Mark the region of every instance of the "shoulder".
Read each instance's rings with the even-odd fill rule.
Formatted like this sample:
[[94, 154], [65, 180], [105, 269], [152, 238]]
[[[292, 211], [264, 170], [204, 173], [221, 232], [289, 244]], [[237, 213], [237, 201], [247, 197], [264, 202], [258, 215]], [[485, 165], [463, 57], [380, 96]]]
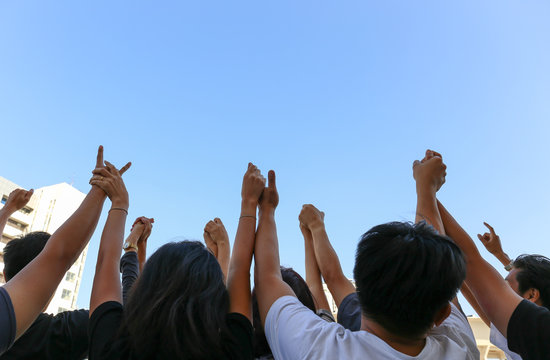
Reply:
[[15, 339], [16, 329], [16, 321], [15, 314], [12, 302], [10, 297], [7, 291], [2, 287], [0, 287], [0, 354], [7, 350], [13, 343]]
[[507, 336], [509, 349], [520, 354], [523, 357], [541, 358], [542, 354], [546, 354], [550, 353], [550, 310], [532, 303], [527, 300], [523, 300], [518, 305], [514, 311], [508, 323]]
[[229, 331], [230, 337], [223, 338], [223, 342], [229, 354], [230, 358], [247, 359], [253, 359], [253, 328], [251, 322], [243, 315], [239, 313], [229, 313], [226, 318], [226, 323]]
[[473, 332], [466, 317], [455, 305], [451, 303], [451, 312], [448, 318], [439, 326], [434, 328], [427, 335], [437, 342], [443, 342], [452, 346], [463, 349], [478, 358], [479, 358], [479, 353]]

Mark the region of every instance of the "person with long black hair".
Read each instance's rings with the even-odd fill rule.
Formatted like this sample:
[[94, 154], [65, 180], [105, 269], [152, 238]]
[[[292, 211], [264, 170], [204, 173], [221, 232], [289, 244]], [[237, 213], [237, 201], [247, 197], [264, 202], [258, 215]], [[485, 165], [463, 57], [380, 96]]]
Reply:
[[125, 186], [115, 167], [106, 162], [106, 167], [96, 168], [90, 184], [100, 186], [111, 200], [112, 206], [102, 234], [90, 304], [90, 360], [101, 359], [252, 359], [252, 340], [250, 278], [250, 267], [253, 255], [257, 205], [265, 185], [265, 179], [254, 165], [250, 164], [243, 178], [241, 214], [229, 270], [226, 289], [222, 270], [214, 255], [198, 242], [192, 241], [172, 242], [161, 247], [148, 259], [140, 276], [130, 292], [127, 303], [122, 307], [121, 288], [118, 270], [118, 261], [123, 242], [124, 228], [129, 202]]

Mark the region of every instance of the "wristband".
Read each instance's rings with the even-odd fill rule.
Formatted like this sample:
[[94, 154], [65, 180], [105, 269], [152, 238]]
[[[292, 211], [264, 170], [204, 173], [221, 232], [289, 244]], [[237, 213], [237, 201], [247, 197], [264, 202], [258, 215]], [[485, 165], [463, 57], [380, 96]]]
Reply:
[[109, 213], [113, 210], [118, 210], [122, 211], [126, 213], [127, 216], [128, 214], [128, 210], [127, 210], [123, 208], [114, 207], [110, 209], [109, 212]]

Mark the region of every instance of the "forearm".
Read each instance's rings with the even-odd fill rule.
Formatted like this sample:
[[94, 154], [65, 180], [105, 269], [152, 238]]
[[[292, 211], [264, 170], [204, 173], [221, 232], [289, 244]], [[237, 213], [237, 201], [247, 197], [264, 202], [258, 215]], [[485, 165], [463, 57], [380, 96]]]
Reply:
[[335, 301], [338, 307], [344, 298], [355, 291], [355, 287], [344, 274], [338, 257], [330, 242], [324, 226], [324, 224], [316, 224], [310, 227], [311, 233], [312, 231], [314, 251], [316, 260], [321, 273]]
[[5, 227], [9, 218], [12, 214], [13, 212], [3, 207], [4, 208], [0, 209], [0, 237], [2, 233], [3, 234]]
[[477, 301], [475, 297], [471, 291], [466, 283], [463, 283], [463, 284], [461, 288], [461, 292], [468, 302], [476, 312], [478, 315], [487, 326], [490, 327], [490, 322], [487, 316]]
[[123, 303], [126, 303], [129, 292], [136, 280], [140, 273], [138, 259], [136, 251], [127, 251], [122, 257], [120, 261], [120, 265], [122, 274], [122, 295]]
[[[88, 242], [94, 232], [98, 222], [106, 196], [102, 189], [93, 185], [88, 194], [79, 207], [58, 230], [54, 232], [48, 241], [43, 252], [57, 259], [62, 259], [63, 264], [65, 264], [67, 268], [71, 266]], [[67, 270], [62, 270], [62, 274]]]
[[[217, 253], [217, 259], [223, 272], [225, 281], [227, 282], [228, 275], [230, 263], [230, 244], [226, 241], [218, 242], [217, 245], [218, 250]], [[250, 273], [250, 264], [248, 267], [248, 273]], [[254, 234], [251, 236], [255, 236]], [[252, 246], [253, 249], [253, 243]]]
[[323, 289], [321, 274], [315, 255], [313, 243], [313, 238], [310, 231], [307, 228], [302, 231], [304, 237], [305, 251], [305, 260], [306, 282], [316, 302], [317, 309], [330, 309], [330, 308]]
[[[233, 247], [233, 251], [227, 276], [227, 286], [231, 302], [230, 309], [233, 312], [238, 312], [251, 319], [250, 271], [254, 247], [256, 221], [255, 217], [256, 213], [257, 201], [243, 201], [241, 207], [241, 214]], [[221, 261], [219, 266], [223, 269]], [[220, 254], [220, 250], [218, 246], [218, 254]]]
[[417, 206], [416, 210], [415, 223], [425, 220], [429, 224], [442, 235], [445, 235], [445, 228], [442, 221], [438, 208], [438, 203], [435, 194], [431, 191], [427, 190], [417, 187]]
[[90, 315], [101, 304], [107, 301], [115, 301], [122, 302], [121, 295], [121, 286], [119, 278], [119, 259], [122, 248], [124, 236], [124, 229], [126, 218], [126, 212], [118, 210], [112, 210], [109, 213], [102, 235], [98, 254], [95, 274], [90, 302]]
[[139, 245], [137, 253], [139, 265], [139, 270], [140, 274], [143, 270], [143, 267], [146, 261], [146, 242], [144, 242]]
[[503, 252], [495, 253], [497, 254], [493, 254], [502, 265], [506, 267], [507, 266], [511, 263], [511, 260], [507, 254], [502, 251]]

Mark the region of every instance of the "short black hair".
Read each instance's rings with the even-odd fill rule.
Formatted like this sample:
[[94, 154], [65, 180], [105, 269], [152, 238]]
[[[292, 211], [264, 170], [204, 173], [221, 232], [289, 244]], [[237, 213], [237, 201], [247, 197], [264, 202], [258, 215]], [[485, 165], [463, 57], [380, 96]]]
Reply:
[[38, 231], [36, 232], [32, 232], [8, 242], [4, 248], [4, 270], [6, 281], [11, 279], [29, 263], [42, 251], [51, 235], [46, 232]]
[[521, 270], [516, 275], [520, 293], [522, 294], [532, 288], [539, 290], [540, 298], [543, 306], [550, 309], [550, 259], [544, 256], [535, 254], [531, 255], [524, 254], [517, 257], [512, 264], [514, 268]]
[[466, 266], [462, 251], [450, 238], [440, 235], [429, 225], [423, 221], [416, 224], [404, 222], [393, 222], [375, 226], [362, 236], [357, 248], [354, 277], [363, 314], [377, 323], [393, 334], [406, 337], [420, 336], [430, 329], [437, 313], [455, 297], [466, 276]]

